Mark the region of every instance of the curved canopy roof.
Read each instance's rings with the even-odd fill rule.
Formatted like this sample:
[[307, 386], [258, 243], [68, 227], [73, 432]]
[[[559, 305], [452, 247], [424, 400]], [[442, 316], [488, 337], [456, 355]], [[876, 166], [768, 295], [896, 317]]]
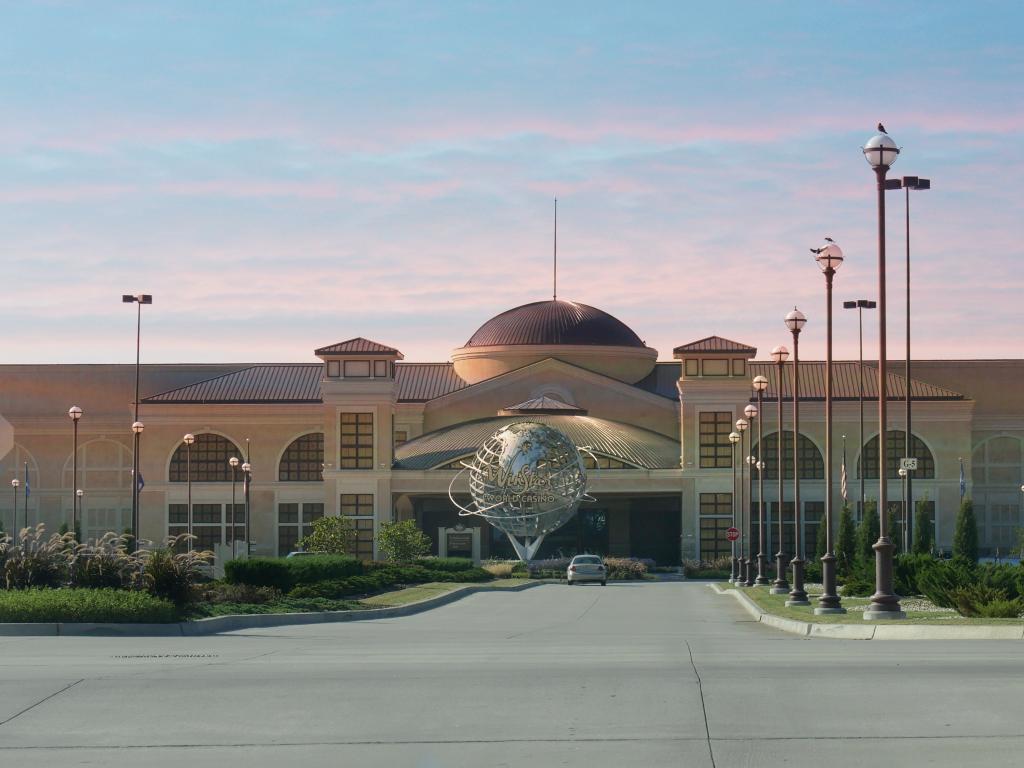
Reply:
[[578, 446], [586, 447], [595, 453], [610, 457], [644, 469], [679, 469], [680, 447], [679, 442], [663, 435], [638, 427], [588, 416], [570, 415], [532, 415], [496, 417], [467, 422], [431, 432], [401, 445], [395, 452], [395, 469], [422, 470], [434, 468], [475, 452], [483, 442], [502, 426], [518, 422], [531, 421], [549, 425], [562, 431]]
[[608, 313], [585, 304], [563, 300], [548, 300], [523, 305], [499, 314], [482, 325], [466, 343], [466, 347], [521, 345], [594, 345], [644, 348], [644, 343], [629, 327]]

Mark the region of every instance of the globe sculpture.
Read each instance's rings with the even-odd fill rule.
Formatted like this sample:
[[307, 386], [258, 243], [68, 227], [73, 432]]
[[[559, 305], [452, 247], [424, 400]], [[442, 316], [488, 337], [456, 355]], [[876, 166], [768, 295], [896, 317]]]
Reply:
[[[576, 512], [581, 501], [594, 501], [586, 492], [586, 473], [580, 451], [589, 453], [586, 448], [578, 448], [563, 432], [544, 424], [533, 422], [519, 422], [503, 426], [481, 445], [472, 460], [461, 463], [464, 467], [449, 485], [449, 496], [461, 516], [474, 515], [481, 517], [507, 535], [520, 559], [528, 561], [534, 557], [546, 535], [568, 522]], [[468, 472], [471, 504], [466, 508], [454, 499], [452, 489], [463, 472]]]

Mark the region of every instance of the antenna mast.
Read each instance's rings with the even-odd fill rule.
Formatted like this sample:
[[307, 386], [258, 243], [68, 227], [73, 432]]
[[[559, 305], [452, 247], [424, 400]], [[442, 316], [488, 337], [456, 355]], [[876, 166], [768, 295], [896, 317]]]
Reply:
[[553, 300], [557, 301], [557, 201], [557, 196], [554, 199], [554, 231], [553, 254], [554, 267], [553, 272]]

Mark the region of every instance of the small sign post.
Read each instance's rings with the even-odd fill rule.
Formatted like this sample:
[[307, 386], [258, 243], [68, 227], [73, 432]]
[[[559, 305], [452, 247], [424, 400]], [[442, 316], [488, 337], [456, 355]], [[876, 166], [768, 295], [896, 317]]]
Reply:
[[901, 458], [900, 464], [900, 468], [909, 471], [916, 471], [918, 468], [918, 458]]

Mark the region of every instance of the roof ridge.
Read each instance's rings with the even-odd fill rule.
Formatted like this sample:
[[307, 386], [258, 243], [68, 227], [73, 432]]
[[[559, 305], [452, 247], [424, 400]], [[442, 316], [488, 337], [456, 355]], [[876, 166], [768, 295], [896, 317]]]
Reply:
[[190, 383], [182, 386], [176, 387], [141, 398], [145, 401], [197, 386], [211, 382], [246, 371], [255, 369], [261, 365], [271, 365], [269, 364], [251, 364], [239, 369], [215, 376]]

